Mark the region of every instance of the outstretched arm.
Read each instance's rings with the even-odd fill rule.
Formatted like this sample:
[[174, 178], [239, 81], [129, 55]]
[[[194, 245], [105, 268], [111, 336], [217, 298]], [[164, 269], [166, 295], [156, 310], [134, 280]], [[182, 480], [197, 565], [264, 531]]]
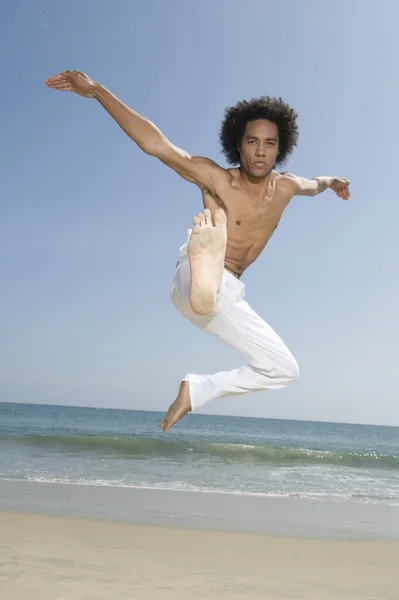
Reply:
[[293, 183], [295, 195], [300, 195], [313, 196], [321, 193], [328, 189], [332, 189], [337, 195], [339, 197], [345, 200], [348, 200], [350, 196], [349, 180], [343, 178], [322, 176], [308, 179], [288, 173], [281, 173], [284, 175]]
[[192, 157], [188, 153], [172, 144], [153, 123], [120, 101], [117, 97], [104, 87], [91, 79], [83, 73], [76, 71], [65, 71], [57, 75], [49, 78], [46, 83], [50, 87], [62, 91], [70, 91], [85, 97], [96, 99], [130, 138], [146, 153], [155, 157], [174, 170], [185, 179], [211, 191], [215, 190], [215, 180], [224, 170], [210, 159], [199, 157]]

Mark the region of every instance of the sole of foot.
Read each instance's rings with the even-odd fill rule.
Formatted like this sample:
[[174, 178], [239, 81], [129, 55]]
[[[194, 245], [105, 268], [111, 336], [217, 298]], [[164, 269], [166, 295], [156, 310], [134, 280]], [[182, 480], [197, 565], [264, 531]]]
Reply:
[[215, 210], [213, 226], [210, 210], [206, 209], [193, 218], [194, 227], [189, 241], [188, 252], [191, 274], [190, 303], [193, 311], [202, 315], [209, 314], [214, 309], [223, 273], [227, 240], [226, 215], [224, 211], [220, 209]]

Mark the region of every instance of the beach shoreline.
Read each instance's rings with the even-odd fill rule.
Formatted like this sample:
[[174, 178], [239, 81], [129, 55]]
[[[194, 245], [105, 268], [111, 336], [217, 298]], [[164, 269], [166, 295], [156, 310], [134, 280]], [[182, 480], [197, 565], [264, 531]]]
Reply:
[[386, 540], [399, 541], [399, 507], [382, 505], [351, 502], [333, 502], [329, 500], [312, 500], [297, 498], [226, 494], [153, 489], [6, 480], [0, 480], [0, 510], [108, 520], [113, 522], [197, 530], [219, 531], [305, 538], [353, 540]]

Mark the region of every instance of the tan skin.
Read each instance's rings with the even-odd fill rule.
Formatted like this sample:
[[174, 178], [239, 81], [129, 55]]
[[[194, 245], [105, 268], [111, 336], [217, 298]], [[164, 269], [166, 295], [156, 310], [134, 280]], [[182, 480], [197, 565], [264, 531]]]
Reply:
[[330, 178], [320, 178], [320, 182], [297, 177], [289, 173], [279, 174], [273, 168], [278, 157], [278, 130], [276, 124], [266, 120], [260, 119], [248, 122], [239, 150], [241, 163], [240, 168], [229, 169], [217, 175], [217, 195], [203, 189], [203, 197], [204, 207], [210, 209], [212, 214], [218, 206], [224, 208], [227, 215], [227, 230], [226, 267], [239, 275], [259, 257], [277, 227], [284, 211], [294, 195], [313, 195], [329, 187], [335, 191], [338, 196], [346, 200], [350, 198], [349, 183], [346, 179]]
[[212, 194], [207, 190], [203, 190], [204, 207], [210, 209], [212, 214], [217, 207], [223, 207], [227, 216], [227, 242], [225, 263], [227, 268], [239, 275], [258, 258], [276, 229], [284, 211], [293, 196], [297, 191], [297, 183], [293, 176], [279, 174], [273, 170], [278, 154], [278, 130], [275, 124], [266, 120], [257, 120], [248, 123], [239, 150], [241, 161], [240, 168], [229, 169], [218, 175], [217, 179], [218, 195]]
[[278, 130], [274, 123], [262, 119], [249, 122], [239, 149], [241, 164], [239, 168], [224, 169], [208, 158], [192, 156], [172, 144], [154, 124], [125, 105], [109, 91], [83, 73], [76, 71], [66, 71], [49, 78], [46, 83], [49, 87], [62, 91], [70, 91], [85, 97], [97, 99], [126, 133], [144, 152], [158, 158], [187, 180], [197, 185], [202, 191], [204, 207], [213, 213], [219, 206], [225, 209], [227, 216], [227, 230], [226, 267], [240, 276], [248, 266], [254, 262], [265, 247], [276, 228], [286, 207], [295, 195], [316, 195], [329, 188], [345, 201], [350, 198], [349, 183], [347, 179], [335, 177], [321, 177], [310, 180], [287, 173], [278, 174], [274, 169], [279, 150]]
[[[172, 144], [153, 123], [124, 104], [108, 90], [83, 73], [76, 71], [65, 71], [46, 80], [48, 87], [61, 91], [73, 92], [87, 98], [96, 99], [135, 143], [146, 153], [156, 157], [188, 181], [196, 184], [202, 191], [204, 208], [209, 210], [212, 216], [218, 208], [223, 208], [227, 217], [227, 242], [225, 256], [225, 266], [239, 277], [257, 259], [270, 239], [291, 199], [297, 195], [313, 196], [330, 188], [341, 199], [348, 200], [350, 196], [349, 183], [347, 179], [335, 177], [319, 177], [307, 179], [288, 173], [277, 173], [274, 169], [279, 153], [278, 129], [275, 123], [262, 119], [248, 122], [239, 148], [240, 168], [224, 169], [208, 158], [193, 156]], [[165, 432], [191, 409], [187, 382], [182, 382], [177, 399], [172, 404], [161, 426]]]

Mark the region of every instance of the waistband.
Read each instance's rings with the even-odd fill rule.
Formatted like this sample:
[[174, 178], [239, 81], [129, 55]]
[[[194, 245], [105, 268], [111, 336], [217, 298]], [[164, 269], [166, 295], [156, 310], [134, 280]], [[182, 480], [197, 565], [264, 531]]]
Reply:
[[239, 281], [242, 275], [243, 274], [238, 274], [231, 270], [225, 263], [224, 266], [225, 269], [235, 277], [236, 277]]

